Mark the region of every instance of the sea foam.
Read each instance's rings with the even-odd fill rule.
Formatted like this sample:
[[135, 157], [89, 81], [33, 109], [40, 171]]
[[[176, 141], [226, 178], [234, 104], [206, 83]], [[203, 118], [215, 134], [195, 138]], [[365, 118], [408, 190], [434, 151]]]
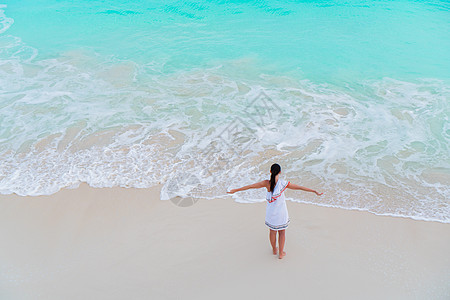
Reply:
[[[191, 196], [214, 199], [224, 197], [227, 189], [266, 179], [272, 162], [282, 164], [284, 178], [302, 185], [322, 190], [326, 194], [320, 198], [305, 194], [294, 194], [290, 200], [351, 209], [364, 210], [383, 215], [391, 215], [450, 223], [450, 161], [449, 152], [450, 84], [447, 80], [431, 78], [404, 80], [389, 78], [356, 80], [342, 85], [314, 81], [296, 74], [271, 72], [252, 56], [218, 60], [213, 65], [167, 71], [168, 60], [150, 60], [145, 63], [104, 55], [87, 48], [73, 49], [48, 57], [39, 57], [39, 51], [7, 32], [14, 20], [5, 16], [2, 9], [0, 16], [0, 92], [0, 192], [4, 194], [35, 195], [52, 194], [65, 187], [76, 187], [81, 181], [98, 188], [115, 186], [145, 188], [161, 184], [164, 196], [184, 173], [194, 176], [197, 186], [179, 190], [179, 196]], [[261, 191], [250, 191], [233, 197], [240, 202], [265, 201]]]

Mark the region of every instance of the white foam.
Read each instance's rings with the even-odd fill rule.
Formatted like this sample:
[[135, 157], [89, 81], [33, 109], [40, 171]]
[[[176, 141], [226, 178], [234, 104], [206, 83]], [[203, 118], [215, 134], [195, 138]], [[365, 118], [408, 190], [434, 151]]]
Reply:
[[[187, 172], [195, 174], [201, 189], [199, 196], [206, 198], [222, 197], [227, 187], [238, 186], [265, 178], [270, 164], [276, 161], [282, 165], [287, 176], [339, 191], [333, 197], [314, 200], [316, 204], [366, 210], [371, 212], [450, 222], [448, 173], [450, 169], [448, 120], [449, 116], [449, 83], [430, 79], [414, 82], [406, 82], [387, 78], [359, 83], [364, 88], [348, 90], [325, 84], [318, 85], [306, 80], [268, 75], [236, 79], [220, 65], [207, 69], [196, 69], [167, 74], [156, 71], [162, 63], [150, 63], [144, 67], [129, 61], [119, 61], [83, 51], [72, 51], [55, 58], [36, 61], [36, 51], [31, 50], [18, 38], [8, 37], [2, 40], [11, 51], [1, 52], [0, 88], [8, 93], [2, 93], [0, 139], [0, 192], [6, 194], [33, 195], [52, 194], [64, 187], [73, 187], [84, 181], [95, 187], [117, 186], [143, 188], [167, 183], [179, 173]], [[271, 99], [258, 106], [250, 106], [262, 91]], [[257, 192], [240, 201], [260, 201]], [[441, 167], [444, 171], [439, 176], [429, 171]], [[266, 103], [271, 110], [260, 110]], [[228, 69], [235, 63], [224, 62]], [[190, 194], [188, 190], [180, 191], [181, 195]]]
[[7, 31], [14, 22], [15, 21], [11, 18], [7, 17], [6, 16], [4, 13], [4, 8], [8, 7], [6, 6], [8, 5], [0, 4], [0, 34], [2, 34]]

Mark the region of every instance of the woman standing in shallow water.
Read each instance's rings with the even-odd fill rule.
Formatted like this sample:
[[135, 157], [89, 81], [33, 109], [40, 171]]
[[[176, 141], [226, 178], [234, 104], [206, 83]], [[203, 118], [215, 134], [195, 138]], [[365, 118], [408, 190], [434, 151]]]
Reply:
[[239, 191], [266, 187], [267, 191], [266, 199], [268, 203], [267, 203], [265, 223], [269, 228], [269, 237], [273, 252], [274, 255], [278, 254], [278, 250], [276, 246], [276, 236], [277, 230], [279, 237], [279, 258], [281, 259], [287, 254], [284, 252], [285, 236], [285, 230], [288, 226], [290, 221], [285, 200], [284, 192], [286, 188], [297, 190], [301, 190], [314, 193], [319, 196], [323, 194], [316, 191], [286, 181], [281, 179], [279, 181], [279, 175], [281, 172], [281, 167], [277, 164], [273, 164], [270, 171], [271, 175], [270, 180], [264, 180], [260, 182], [245, 186], [237, 189], [233, 189], [227, 193], [232, 194]]

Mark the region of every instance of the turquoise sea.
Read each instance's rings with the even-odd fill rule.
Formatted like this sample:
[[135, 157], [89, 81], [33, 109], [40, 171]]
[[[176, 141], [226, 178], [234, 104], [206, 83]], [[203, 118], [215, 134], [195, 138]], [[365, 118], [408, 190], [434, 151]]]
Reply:
[[[118, 186], [144, 188], [162, 184], [162, 199], [176, 195], [209, 198], [223, 198], [227, 189], [267, 178], [270, 165], [278, 161], [287, 180], [326, 192], [321, 198], [302, 193], [291, 193], [291, 200], [366, 211], [379, 214], [450, 223], [450, 1], [274, 1], [107, 1], [21, 0], [0, 4], [0, 193], [26, 195], [52, 194], [65, 187], [73, 188], [83, 181], [94, 187]], [[239, 202], [264, 201], [264, 191], [252, 191], [233, 196]]]

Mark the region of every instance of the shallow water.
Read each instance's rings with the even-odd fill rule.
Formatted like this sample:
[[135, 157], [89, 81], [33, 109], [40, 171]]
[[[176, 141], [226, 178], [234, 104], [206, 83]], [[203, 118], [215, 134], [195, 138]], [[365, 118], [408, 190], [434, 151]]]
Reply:
[[[448, 2], [391, 1], [182, 1], [160, 2], [46, 1], [21, 1], [0, 7], [0, 192], [6, 194], [34, 195], [51, 194], [64, 187], [75, 187], [82, 181], [96, 187], [122, 186], [144, 188], [163, 183], [163, 197], [174, 193], [216, 198], [222, 196], [227, 188], [266, 178], [270, 164], [277, 162], [283, 166], [283, 176], [297, 183], [326, 191], [320, 199], [307, 194], [291, 194], [291, 200], [450, 223], [450, 52], [450, 18]], [[254, 191], [235, 195], [237, 201], [264, 201], [264, 192]], [[186, 187], [183, 177], [191, 179]]]

